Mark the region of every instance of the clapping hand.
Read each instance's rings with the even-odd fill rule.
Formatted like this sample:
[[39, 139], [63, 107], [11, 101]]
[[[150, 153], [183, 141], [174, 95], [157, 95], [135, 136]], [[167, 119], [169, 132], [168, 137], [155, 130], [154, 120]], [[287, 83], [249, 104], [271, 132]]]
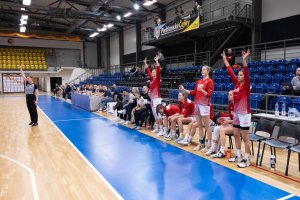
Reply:
[[247, 58], [251, 53], [249, 49], [245, 52], [246, 51], [242, 51], [242, 56], [243, 60], [247, 59]]

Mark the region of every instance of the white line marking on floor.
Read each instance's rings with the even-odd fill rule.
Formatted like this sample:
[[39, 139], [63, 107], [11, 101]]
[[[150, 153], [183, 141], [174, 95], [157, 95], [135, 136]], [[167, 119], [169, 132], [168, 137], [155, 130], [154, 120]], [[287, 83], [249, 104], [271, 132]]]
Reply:
[[38, 107], [38, 108], [50, 122], [53, 126], [57, 127], [56, 128], [59, 132], [66, 140], [77, 152], [82, 158], [82, 159], [86, 161], [86, 162], [99, 177], [113, 193], [118, 199], [123, 200], [125, 199], [115, 190], [115, 189], [96, 168], [92, 165], [89, 161], [77, 148], [64, 134], [54, 123], [43, 111], [42, 109]]
[[0, 155], [0, 157], [1, 157], [10, 161], [20, 166], [24, 169], [28, 171], [29, 172], [32, 186], [32, 189], [34, 200], [39, 200], [39, 197], [36, 183], [35, 176], [32, 169], [31, 169], [27, 166], [20, 162], [9, 157], [2, 155]]
[[289, 194], [291, 195], [288, 195], [277, 200], [285, 200], [291, 198], [295, 196], [294, 194]]

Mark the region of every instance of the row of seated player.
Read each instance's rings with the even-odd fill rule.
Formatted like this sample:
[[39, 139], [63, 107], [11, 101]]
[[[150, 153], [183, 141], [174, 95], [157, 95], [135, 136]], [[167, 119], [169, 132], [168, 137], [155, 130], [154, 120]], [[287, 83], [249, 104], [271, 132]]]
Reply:
[[12, 48], [6, 47], [8, 48], [4, 47], [6, 48], [0, 48], [0, 52], [5, 53], [52, 53], [53, 51], [52, 49], [48, 49], [36, 48]]

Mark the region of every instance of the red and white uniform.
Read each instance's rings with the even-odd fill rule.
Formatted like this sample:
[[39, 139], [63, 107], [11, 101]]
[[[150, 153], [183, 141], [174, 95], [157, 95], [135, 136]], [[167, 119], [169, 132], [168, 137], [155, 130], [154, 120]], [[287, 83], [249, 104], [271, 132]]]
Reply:
[[227, 66], [227, 69], [230, 76], [232, 80], [235, 85], [235, 89], [233, 91], [234, 112], [233, 123], [235, 125], [239, 125], [242, 127], [249, 127], [251, 122], [250, 105], [249, 99], [250, 95], [250, 91], [251, 89], [249, 71], [247, 66], [244, 66], [244, 84], [240, 84], [238, 80], [233, 71], [231, 66]]
[[[201, 79], [197, 81], [196, 86], [194, 90], [190, 92], [190, 95], [195, 96], [195, 104], [200, 105], [210, 106], [210, 102], [213, 90], [214, 90], [214, 83], [212, 79], [210, 78], [206, 78], [205, 80]], [[206, 95], [201, 92], [201, 88], [208, 94]]]
[[158, 104], [161, 104], [161, 96], [160, 91], [161, 81], [161, 77], [160, 66], [156, 66], [156, 75], [155, 79], [152, 75], [151, 71], [149, 67], [146, 68], [146, 71], [148, 75], [150, 78], [150, 92], [151, 106], [153, 114], [155, 119], [157, 119], [159, 118], [157, 112], [156, 113], [156, 108]]
[[184, 115], [185, 119], [187, 117], [193, 117], [195, 108], [195, 104], [190, 100], [186, 98], [184, 101], [184, 103], [180, 102], [179, 104], [180, 114]]
[[154, 77], [153, 77], [150, 69], [148, 66], [146, 69], [147, 74], [150, 78], [150, 98], [153, 99], [157, 98], [161, 98], [160, 90], [161, 82], [161, 77], [160, 66], [156, 66], [156, 76], [155, 80]]
[[180, 110], [178, 106], [174, 105], [169, 105], [165, 107], [164, 108], [164, 113], [165, 113], [167, 117], [172, 116], [178, 113], [180, 113]]

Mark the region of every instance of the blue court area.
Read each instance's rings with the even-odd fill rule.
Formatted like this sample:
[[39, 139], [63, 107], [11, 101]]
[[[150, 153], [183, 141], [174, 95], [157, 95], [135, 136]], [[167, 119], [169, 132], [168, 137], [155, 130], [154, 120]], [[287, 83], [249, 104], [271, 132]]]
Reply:
[[[289, 193], [277, 188], [200, 157], [126, 127], [114, 123], [109, 120], [49, 96], [40, 96], [39, 101], [39, 106], [64, 134], [107, 180], [118, 192], [125, 199], [131, 200], [180, 199], [218, 199], [216, 200], [224, 199], [228, 200], [239, 199], [278, 199], [289, 195]], [[292, 199], [300, 199], [297, 196]]]

